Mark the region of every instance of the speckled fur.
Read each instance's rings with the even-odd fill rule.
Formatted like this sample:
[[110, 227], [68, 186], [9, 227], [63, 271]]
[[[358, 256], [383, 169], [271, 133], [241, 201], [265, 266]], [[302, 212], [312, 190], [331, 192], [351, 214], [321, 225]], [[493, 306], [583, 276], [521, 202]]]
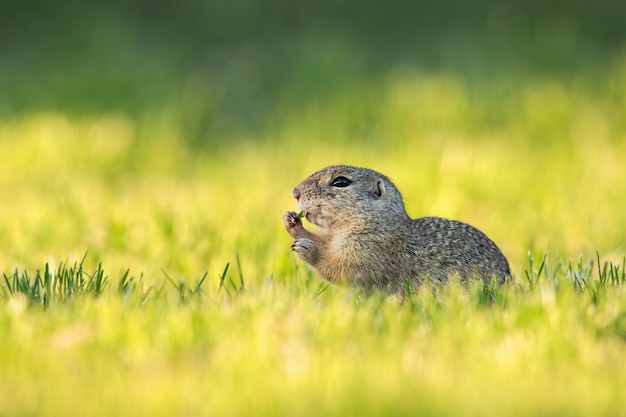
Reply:
[[[374, 288], [397, 293], [417, 288], [428, 278], [442, 284], [457, 273], [463, 281], [473, 276], [496, 279], [501, 284], [510, 276], [509, 264], [497, 246], [484, 233], [466, 223], [435, 217], [426, 217], [412, 220], [406, 212], [401, 194], [387, 177], [369, 169], [346, 166], [330, 166], [313, 174], [298, 185], [292, 192], [299, 208], [307, 212], [307, 219], [319, 227], [315, 233], [306, 230], [294, 211], [284, 214], [285, 228], [294, 239], [293, 250], [325, 279], [331, 282], [344, 282], [369, 290]], [[344, 177], [353, 182], [347, 187], [335, 187], [330, 183], [338, 177]]]

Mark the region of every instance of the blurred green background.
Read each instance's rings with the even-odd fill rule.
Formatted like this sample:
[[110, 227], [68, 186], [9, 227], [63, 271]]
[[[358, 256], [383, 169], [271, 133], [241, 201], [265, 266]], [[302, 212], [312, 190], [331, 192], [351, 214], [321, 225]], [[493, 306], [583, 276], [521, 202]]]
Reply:
[[4, 2], [0, 9], [0, 114], [7, 118], [52, 109], [76, 115], [89, 115], [121, 111], [134, 117], [148, 113], [175, 110], [188, 142], [208, 147], [233, 131], [243, 130], [256, 135], [285, 115], [305, 110], [310, 104], [338, 100], [357, 89], [367, 90], [374, 103], [360, 104], [372, 112], [356, 134], [365, 136], [381, 122], [375, 106], [377, 94], [381, 94], [381, 80], [396, 72], [417, 71], [426, 74], [448, 74], [470, 85], [472, 103], [483, 108], [483, 88], [488, 90], [486, 100], [500, 100], [506, 105], [494, 115], [490, 106], [480, 124], [490, 128], [504, 121], [521, 88], [538, 78], [558, 78], [566, 87], [590, 77], [592, 91], [614, 87], [601, 82], [623, 61], [626, 5], [618, 1], [474, 1], [446, 0], [438, 2], [393, 0], [389, 1], [234, 1], [74, 1], [50, 2], [29, 0], [20, 2]]
[[2, 153], [1, 260], [5, 269], [89, 253], [140, 269], [163, 266], [185, 274], [199, 274], [208, 262], [219, 271], [238, 249], [249, 265], [263, 265], [261, 274], [290, 274], [289, 240], [279, 225], [282, 211], [293, 208], [290, 189], [315, 169], [334, 163], [363, 164], [388, 174], [403, 191], [410, 215], [455, 217], [478, 226], [502, 246], [518, 274], [528, 251], [548, 252], [565, 261], [598, 251], [607, 256], [624, 254], [626, 222], [621, 208], [626, 202], [624, 158], [626, 143], [626, 4], [618, 1], [365, 1], [177, 1], [48, 2], [31, 0], [0, 5], [0, 149]]

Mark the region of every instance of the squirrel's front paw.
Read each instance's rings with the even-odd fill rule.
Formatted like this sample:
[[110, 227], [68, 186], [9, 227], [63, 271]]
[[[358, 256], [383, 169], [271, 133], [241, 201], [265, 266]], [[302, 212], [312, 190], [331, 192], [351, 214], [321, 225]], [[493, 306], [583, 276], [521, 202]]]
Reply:
[[297, 213], [291, 211], [287, 211], [283, 217], [284, 222], [284, 226], [287, 232], [295, 239], [299, 237], [303, 229], [303, 227], [301, 219], [297, 217]]
[[302, 238], [300, 239], [296, 239], [292, 245], [292, 250], [296, 252], [302, 260], [312, 265], [316, 263], [318, 259], [318, 248], [316, 244], [313, 240], [306, 238]]

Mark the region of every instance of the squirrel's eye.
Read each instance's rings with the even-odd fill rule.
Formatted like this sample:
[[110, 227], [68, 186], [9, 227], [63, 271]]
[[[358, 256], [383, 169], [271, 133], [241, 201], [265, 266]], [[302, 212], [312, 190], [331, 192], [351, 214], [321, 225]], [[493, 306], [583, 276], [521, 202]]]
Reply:
[[337, 177], [338, 178], [333, 179], [330, 185], [334, 187], [345, 187], [349, 186], [352, 182], [351, 180], [345, 177], [341, 176]]

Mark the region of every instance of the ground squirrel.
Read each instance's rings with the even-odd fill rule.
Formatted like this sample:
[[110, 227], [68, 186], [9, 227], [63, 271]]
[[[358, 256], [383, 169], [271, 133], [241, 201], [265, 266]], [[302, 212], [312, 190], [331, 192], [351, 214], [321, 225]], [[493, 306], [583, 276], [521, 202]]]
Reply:
[[346, 166], [330, 166], [313, 174], [295, 187], [292, 193], [299, 209], [305, 212], [308, 221], [318, 226], [318, 232], [314, 233], [305, 229], [299, 216], [290, 210], [283, 216], [285, 229], [294, 239], [292, 249], [325, 279], [331, 282], [344, 282], [368, 290], [375, 288], [396, 293], [417, 289], [427, 278], [442, 284], [457, 273], [462, 281], [472, 276], [493, 279], [502, 284], [510, 275], [509, 263], [495, 243], [479, 230], [465, 223], [436, 217], [411, 219], [406, 212], [401, 194], [387, 177], [369, 169]]

